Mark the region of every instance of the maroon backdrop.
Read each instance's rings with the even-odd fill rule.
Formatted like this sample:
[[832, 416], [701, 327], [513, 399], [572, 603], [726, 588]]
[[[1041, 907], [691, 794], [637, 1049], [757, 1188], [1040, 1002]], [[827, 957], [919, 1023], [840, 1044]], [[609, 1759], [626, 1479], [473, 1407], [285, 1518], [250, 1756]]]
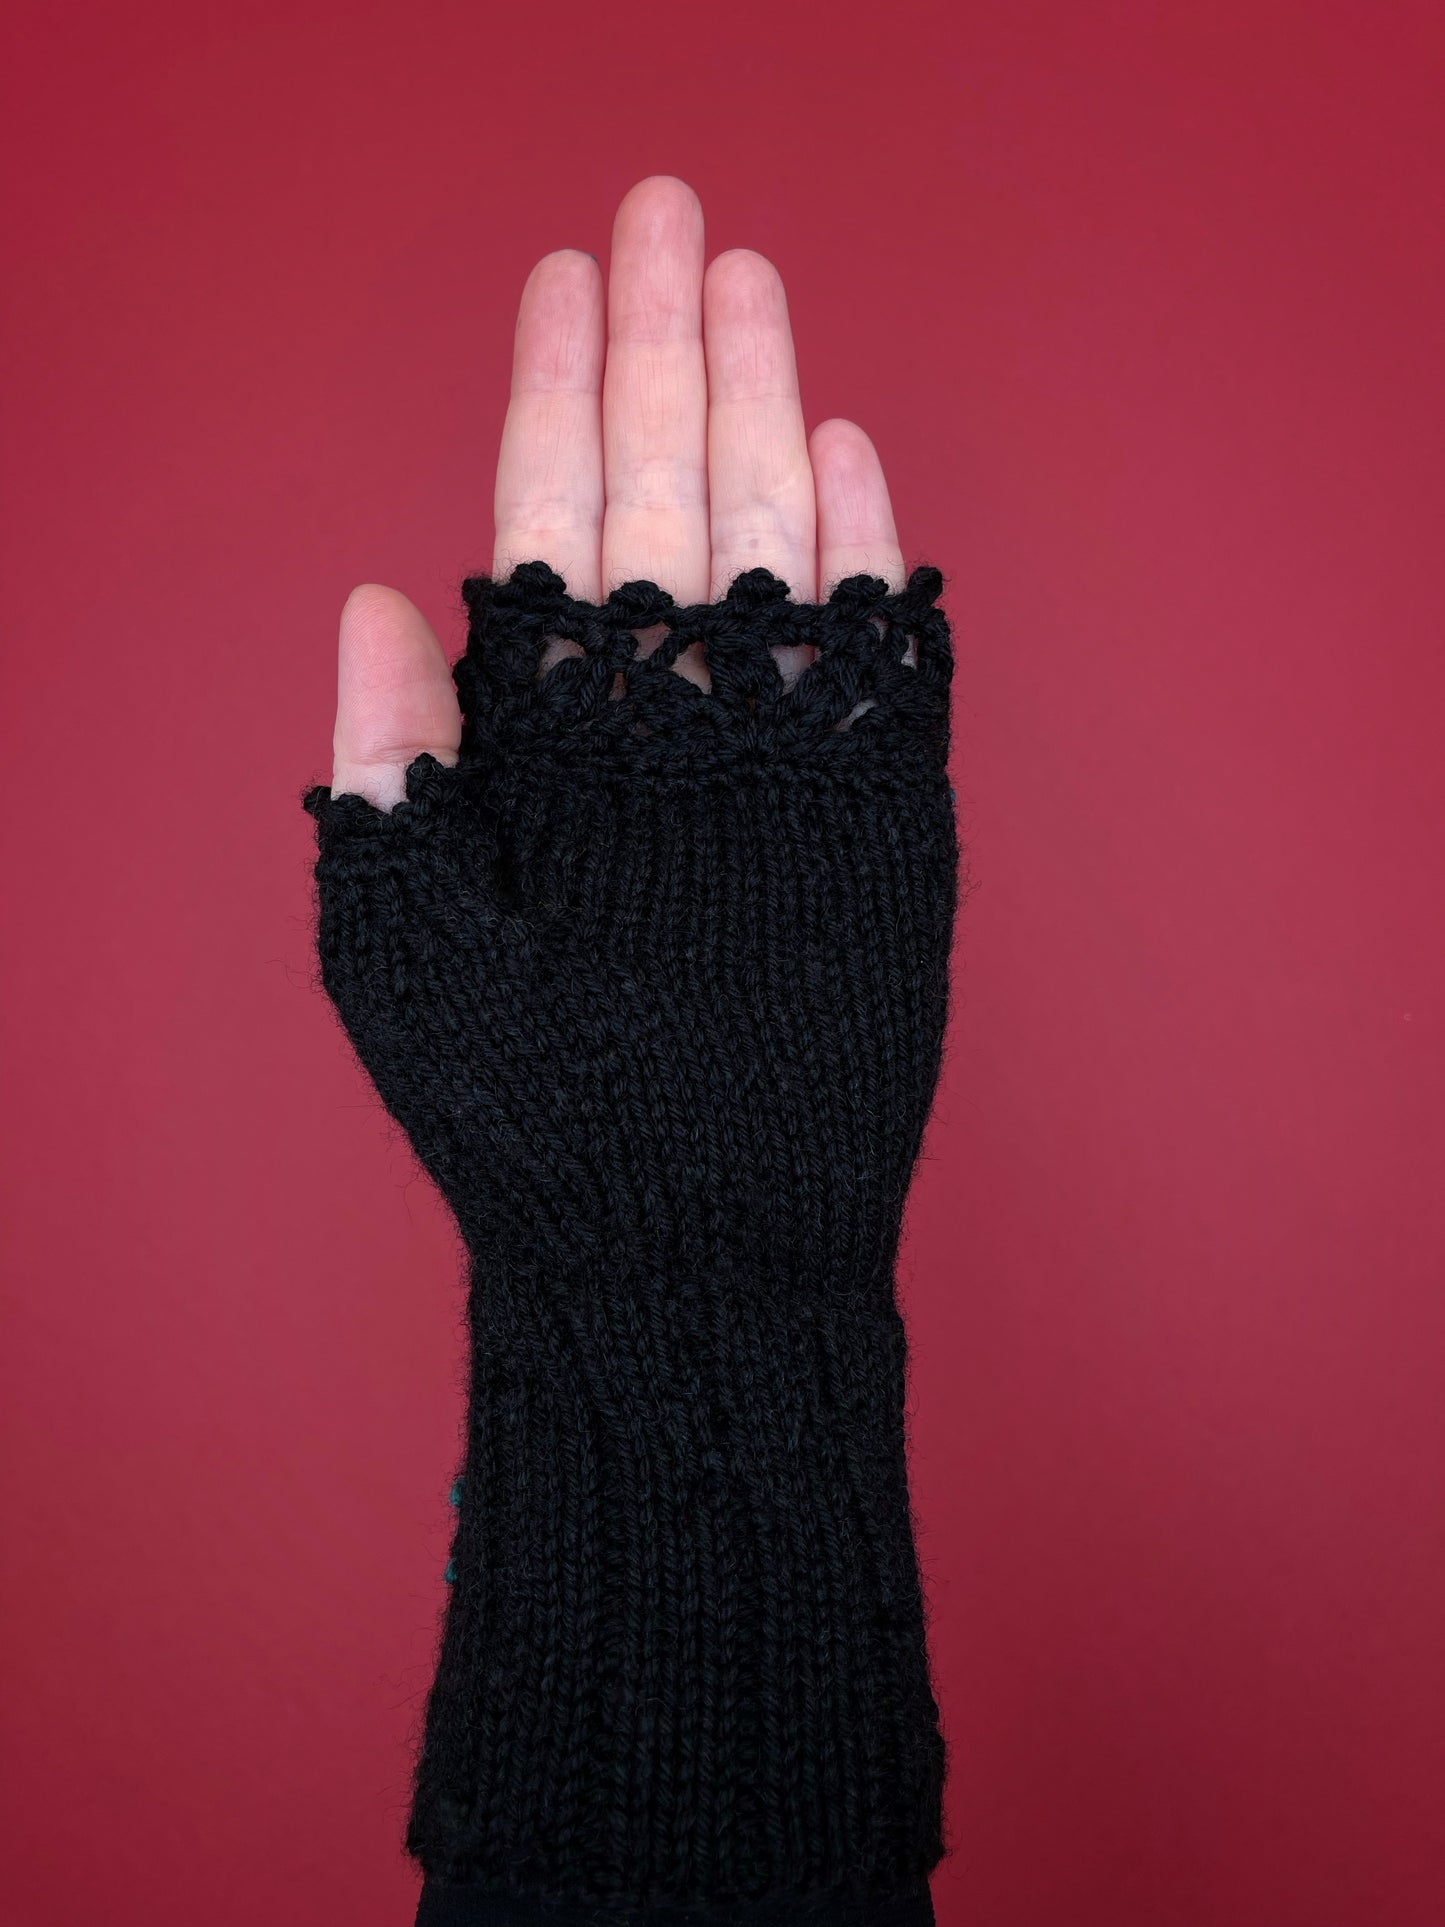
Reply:
[[26, 0], [6, 28], [5, 583], [6, 1063], [4, 1927], [403, 1927], [416, 1882], [397, 1845], [440, 1602], [462, 1386], [459, 1261], [450, 1227], [310, 988], [308, 780], [328, 773], [337, 614], [358, 579], [403, 586], [456, 646], [455, 584], [490, 555], [490, 494], [518, 289], [542, 251], [607, 245], [615, 202], [644, 173], [679, 172], [702, 194], [711, 250], [748, 243], [775, 259], [790, 290], [808, 419], [851, 414], [878, 439], [909, 558], [943, 565], [960, 641], [957, 778], [974, 873], [945, 1078], [903, 1261], [914, 1351], [913, 1471], [952, 1765], [940, 1927], [1437, 1927], [1445, 1917], [1445, 1427], [1441, 345], [1441, 27], [1435, 6], [1054, 4], [492, 10], [469, 4], [41, 6]]

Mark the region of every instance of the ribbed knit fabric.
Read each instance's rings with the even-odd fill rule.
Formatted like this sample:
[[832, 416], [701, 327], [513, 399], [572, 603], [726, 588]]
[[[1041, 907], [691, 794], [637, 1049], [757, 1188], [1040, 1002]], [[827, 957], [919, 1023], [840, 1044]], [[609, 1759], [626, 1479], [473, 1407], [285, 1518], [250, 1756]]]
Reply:
[[[468, 581], [469, 641], [453, 672], [465, 719], [458, 763], [418, 754], [393, 811], [315, 785], [303, 798], [316, 823], [319, 974], [361, 1062], [452, 1210], [470, 1253], [471, 1394], [448, 1603], [405, 1844], [428, 1874], [421, 1920], [436, 1923], [816, 1923], [816, 1927], [914, 1927], [930, 1918], [926, 1876], [940, 1858], [944, 1749], [931, 1682], [905, 1459], [905, 1334], [893, 1291], [901, 1215], [939, 1074], [959, 866], [947, 762], [952, 655], [937, 570], [916, 568], [902, 592], [862, 575], [803, 605], [766, 569], [741, 575], [721, 603], [682, 607], [650, 583], [628, 583], [599, 605], [573, 600], [547, 565]], [[785, 689], [773, 650], [812, 643], [817, 659]], [[693, 643], [711, 675], [704, 689], [673, 666]]]

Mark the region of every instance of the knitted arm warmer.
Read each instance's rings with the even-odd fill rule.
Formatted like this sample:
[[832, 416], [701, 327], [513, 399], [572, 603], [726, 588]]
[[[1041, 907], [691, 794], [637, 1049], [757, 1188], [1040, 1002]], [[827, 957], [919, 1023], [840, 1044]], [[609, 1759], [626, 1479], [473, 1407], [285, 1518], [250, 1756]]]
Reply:
[[[365, 1070], [454, 1214], [470, 1257], [471, 1387], [448, 1602], [405, 1844], [427, 1875], [422, 1917], [439, 1921], [913, 1927], [932, 1919], [926, 1876], [940, 1858], [944, 1750], [931, 1683], [905, 1461], [905, 1336], [893, 1289], [903, 1206], [939, 1075], [959, 863], [947, 763], [952, 655], [937, 570], [916, 568], [901, 592], [857, 575], [809, 605], [763, 568], [741, 575], [720, 603], [682, 607], [651, 583], [629, 582], [598, 605], [571, 599], [554, 570], [538, 561], [465, 584], [469, 640], [453, 671], [465, 720], [458, 763], [417, 755], [395, 809], [313, 787], [320, 977]], [[785, 688], [774, 647], [811, 643], [817, 659]], [[692, 681], [673, 666], [687, 648], [708, 674]]]

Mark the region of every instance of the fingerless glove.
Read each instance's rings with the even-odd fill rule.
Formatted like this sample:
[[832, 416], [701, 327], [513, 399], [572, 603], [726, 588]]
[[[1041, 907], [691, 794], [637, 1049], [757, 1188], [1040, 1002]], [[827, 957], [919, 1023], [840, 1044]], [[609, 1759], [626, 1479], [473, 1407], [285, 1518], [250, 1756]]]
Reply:
[[[393, 810], [312, 786], [319, 975], [363, 1067], [453, 1212], [469, 1255], [470, 1397], [448, 1599], [404, 1844], [426, 1873], [421, 1921], [916, 1927], [932, 1918], [926, 1876], [940, 1858], [944, 1749], [930, 1674], [905, 1459], [905, 1336], [893, 1288], [902, 1213], [940, 1068], [960, 863], [948, 777], [950, 644], [937, 570], [916, 568], [901, 592], [860, 574], [806, 605], [763, 568], [741, 575], [719, 603], [684, 607], [647, 581], [583, 603], [544, 562], [466, 582], [469, 640], [453, 671], [465, 721], [458, 762], [416, 755]], [[817, 657], [785, 688], [775, 650], [811, 644]]]

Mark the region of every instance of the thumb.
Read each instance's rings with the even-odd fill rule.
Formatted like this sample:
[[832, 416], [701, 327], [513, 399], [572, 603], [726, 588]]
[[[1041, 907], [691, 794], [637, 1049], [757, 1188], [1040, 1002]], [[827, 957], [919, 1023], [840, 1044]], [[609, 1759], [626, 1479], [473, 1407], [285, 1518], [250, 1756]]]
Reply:
[[461, 714], [448, 660], [436, 633], [416, 606], [398, 591], [373, 583], [355, 587], [342, 610], [338, 650], [338, 707], [334, 734], [332, 794], [357, 793], [387, 812], [405, 796], [405, 766], [425, 749], [447, 766], [456, 763], [461, 736]]

